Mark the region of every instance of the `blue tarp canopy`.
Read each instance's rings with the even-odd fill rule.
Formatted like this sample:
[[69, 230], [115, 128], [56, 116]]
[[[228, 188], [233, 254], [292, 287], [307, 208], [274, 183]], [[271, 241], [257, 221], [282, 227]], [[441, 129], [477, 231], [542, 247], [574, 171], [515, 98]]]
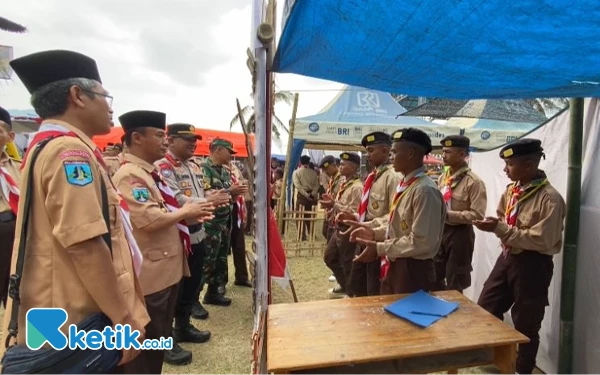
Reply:
[[284, 6], [283, 30], [274, 62], [274, 71], [281, 73], [293, 73], [391, 92], [428, 97], [471, 99], [486, 98], [587, 97], [600, 96], [600, 39], [596, 37], [600, 20], [600, 0], [526, 0], [516, 1], [494, 0], [389, 0], [367, 1], [333, 0], [287, 0]]

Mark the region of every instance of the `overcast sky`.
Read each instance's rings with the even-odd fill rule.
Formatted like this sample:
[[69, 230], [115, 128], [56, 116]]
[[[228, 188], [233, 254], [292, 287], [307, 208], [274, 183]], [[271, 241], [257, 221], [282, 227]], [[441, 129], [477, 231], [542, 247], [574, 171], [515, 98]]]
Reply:
[[[239, 98], [243, 106], [251, 103], [251, 78], [246, 63], [246, 49], [250, 44], [250, 30], [251, 10], [250, 0], [89, 0], [3, 0], [2, 16], [26, 26], [30, 32], [23, 34], [0, 32], [0, 44], [12, 46], [14, 58], [47, 49], [68, 49], [83, 53], [97, 60], [105, 88], [114, 96], [115, 121], [121, 114], [131, 110], [147, 109], [167, 112], [167, 122], [189, 122], [201, 128], [229, 130], [229, 124], [236, 111], [235, 98]], [[275, 79], [280, 90], [300, 91], [298, 117], [315, 114], [335, 96], [337, 92], [343, 85], [294, 75], [282, 74]], [[0, 81], [0, 106], [9, 109], [30, 109], [29, 94], [14, 73], [12, 81]], [[291, 114], [291, 107], [284, 104], [276, 107], [277, 114], [286, 124]], [[233, 131], [242, 131], [239, 125]], [[276, 146], [274, 152], [283, 150]], [[319, 90], [310, 93], [303, 90]]]

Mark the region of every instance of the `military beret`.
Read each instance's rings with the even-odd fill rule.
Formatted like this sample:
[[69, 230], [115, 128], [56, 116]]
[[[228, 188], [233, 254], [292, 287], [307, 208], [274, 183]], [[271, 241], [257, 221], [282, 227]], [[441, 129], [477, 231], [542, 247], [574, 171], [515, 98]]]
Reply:
[[216, 146], [220, 146], [226, 148], [231, 154], [235, 154], [237, 153], [233, 148], [233, 143], [225, 139], [219, 138], [215, 138], [210, 144], [210, 148], [212, 148]]
[[335, 164], [335, 159], [333, 156], [329, 155], [327, 156], [325, 156], [321, 161], [319, 165], [319, 168], [326, 168], [330, 166]]
[[444, 147], [470, 148], [470, 140], [468, 137], [461, 135], [451, 135], [442, 139], [440, 143]]
[[525, 138], [514, 141], [501, 149], [500, 154], [500, 158], [505, 159], [533, 154], [543, 154], [543, 149], [541, 146], [541, 141], [537, 139]]
[[8, 111], [1, 107], [0, 108], [0, 121], [2, 121], [6, 123], [11, 129], [12, 127], [12, 122], [10, 114]]
[[406, 128], [395, 131], [392, 135], [392, 142], [401, 142], [403, 141], [417, 144], [421, 146], [425, 149], [426, 155], [432, 151], [431, 139], [426, 133], [421, 130], [414, 128]]
[[392, 141], [390, 135], [387, 134], [383, 132], [373, 132], [363, 137], [361, 143], [363, 147], [380, 144], [391, 145]]
[[62, 80], [74, 78], [82, 78], [91, 79], [102, 83], [95, 60], [85, 55], [76, 52], [63, 50], [51, 50], [35, 53], [12, 60], [10, 65], [30, 93], [32, 93], [47, 84]]
[[352, 152], [343, 152], [345, 153], [341, 153], [340, 156], [341, 160], [349, 161], [354, 163], [360, 166], [361, 160], [360, 156], [356, 153]]
[[189, 138], [191, 139], [195, 137], [195, 139], [200, 140], [202, 139], [202, 135], [196, 134], [194, 125], [186, 124], [176, 123], [178, 124], [172, 124], [167, 126], [167, 136], [176, 136], [184, 138]]
[[166, 126], [166, 114], [161, 112], [142, 110], [137, 110], [135, 111], [131, 111], [124, 114], [119, 117], [119, 121], [121, 125], [125, 131], [145, 127], [151, 127], [160, 129], [164, 130]]

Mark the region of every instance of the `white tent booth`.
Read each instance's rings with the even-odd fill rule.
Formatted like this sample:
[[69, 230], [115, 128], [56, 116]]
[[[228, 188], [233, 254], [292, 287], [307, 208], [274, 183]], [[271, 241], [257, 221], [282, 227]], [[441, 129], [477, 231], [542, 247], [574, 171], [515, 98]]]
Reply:
[[[600, 217], [600, 176], [597, 172], [600, 161], [600, 103], [598, 99], [585, 99], [583, 151], [581, 207], [577, 268], [574, 331], [574, 373], [600, 373], [600, 320], [596, 317], [600, 308]], [[569, 110], [565, 110], [542, 126], [523, 137], [541, 139], [546, 157], [541, 163], [541, 167], [547, 173], [550, 183], [566, 198], [568, 163], [569, 125]], [[546, 373], [556, 373], [558, 369], [560, 326], [560, 303], [562, 264], [562, 252], [554, 257], [554, 276], [549, 289], [550, 304], [547, 309], [540, 333], [540, 346], [537, 359], [537, 366]], [[487, 190], [488, 203], [486, 215], [495, 217], [497, 204], [509, 181], [503, 171], [504, 163], [499, 157], [499, 148], [484, 152], [473, 152], [471, 158], [471, 169], [485, 181]], [[499, 240], [494, 235], [476, 230], [475, 251], [473, 261], [472, 285], [464, 294], [476, 302], [486, 280], [497, 258], [501, 252]]]

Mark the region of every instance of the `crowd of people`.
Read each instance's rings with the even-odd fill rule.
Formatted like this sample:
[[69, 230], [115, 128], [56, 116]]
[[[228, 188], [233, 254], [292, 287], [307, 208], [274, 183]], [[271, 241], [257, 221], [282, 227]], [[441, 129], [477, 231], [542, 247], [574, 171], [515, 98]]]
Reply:
[[[66, 335], [69, 324], [76, 324], [94, 313], [104, 314], [115, 325], [127, 325], [141, 333], [140, 339], [174, 338], [171, 350], [148, 350], [124, 349], [115, 373], [161, 373], [163, 364], [183, 365], [192, 361], [192, 353], [178, 345], [183, 342], [204, 343], [211, 338], [210, 332], [198, 330], [190, 319], [208, 320], [209, 314], [202, 304], [228, 307], [233, 301], [227, 296], [228, 274], [228, 254], [232, 253], [235, 270], [234, 286], [252, 288], [246, 262], [244, 230], [247, 218], [245, 197], [248, 193], [248, 183], [231, 159], [235, 153], [230, 140], [216, 139], [210, 143], [210, 156], [202, 160], [195, 159], [194, 153], [198, 136], [193, 125], [181, 123], [166, 125], [166, 113], [150, 110], [133, 110], [118, 117], [125, 133], [121, 144], [110, 146], [103, 155], [92, 139], [95, 135], [107, 134], [113, 125], [112, 97], [103, 85], [96, 63], [92, 58], [72, 51], [55, 50], [36, 53], [13, 60], [10, 65], [31, 94], [31, 103], [43, 121], [20, 162], [2, 152], [0, 160], [0, 257], [0, 295], [6, 310], [2, 342], [11, 347], [25, 344], [26, 313], [33, 308], [63, 308], [69, 318], [62, 328]], [[14, 138], [10, 114], [3, 108], [0, 112], [0, 150]]]
[[[330, 280], [338, 283], [330, 291], [333, 298], [349, 298], [387, 294], [412, 293], [418, 291], [456, 290], [461, 292], [470, 286], [475, 236], [474, 228], [496, 234], [502, 245], [502, 250], [481, 292], [478, 304], [500, 320], [510, 309], [515, 328], [529, 338], [530, 342], [519, 346], [516, 368], [518, 373], [532, 373], [539, 344], [539, 332], [548, 300], [548, 290], [553, 274], [552, 256], [561, 251], [565, 201], [551, 185], [539, 164], [544, 155], [541, 141], [534, 139], [521, 139], [505, 146], [499, 153], [505, 164], [504, 172], [511, 181], [497, 206], [496, 217], [486, 216], [487, 199], [485, 183], [468, 166], [470, 139], [460, 135], [446, 137], [441, 142], [445, 169], [436, 182], [429, 176], [423, 164], [424, 157], [432, 151], [431, 141], [427, 134], [417, 128], [398, 129], [391, 136], [382, 132], [369, 133], [361, 141], [372, 169], [365, 179], [360, 177], [361, 156], [352, 152], [341, 153], [339, 163], [331, 156], [324, 157], [319, 164], [322, 173], [328, 177], [328, 187], [318, 201], [327, 212], [323, 232], [327, 239], [324, 261], [334, 275]], [[310, 208], [317, 203], [317, 176], [308, 164], [309, 158], [303, 158], [293, 178], [298, 194], [298, 204]]]

